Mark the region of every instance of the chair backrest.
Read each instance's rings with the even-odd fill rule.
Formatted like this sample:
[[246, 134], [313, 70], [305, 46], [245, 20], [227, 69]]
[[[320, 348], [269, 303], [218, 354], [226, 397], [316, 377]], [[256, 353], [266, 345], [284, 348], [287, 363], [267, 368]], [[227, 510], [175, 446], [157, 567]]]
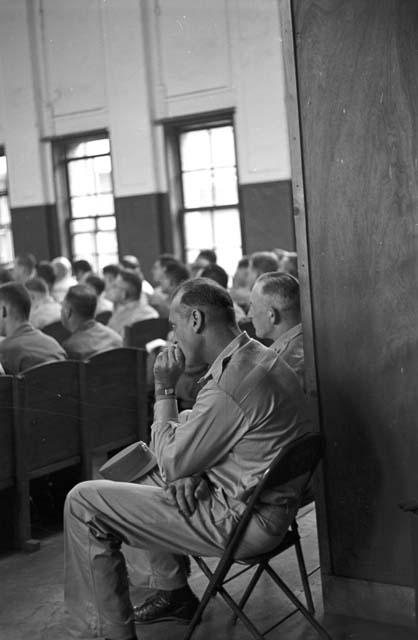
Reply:
[[16, 396], [18, 415], [18, 435], [16, 439], [22, 449], [18, 454], [24, 461], [25, 473], [31, 478], [40, 476], [82, 462], [83, 454], [80, 417], [79, 362], [67, 360], [42, 364], [31, 368], [16, 377], [17, 391]]
[[14, 420], [13, 403], [13, 376], [8, 375], [6, 376], [0, 376], [0, 490], [15, 485], [15, 468], [14, 445], [13, 424]]
[[307, 486], [324, 452], [324, 439], [320, 433], [306, 433], [283, 447], [264, 473], [251, 495], [246, 508], [239, 521], [237, 526], [228, 542], [228, 549], [232, 554], [247, 526], [257, 504], [262, 501], [263, 495], [286, 484], [292, 480], [305, 476], [304, 486]]
[[57, 321], [43, 327], [42, 332], [49, 336], [54, 338], [58, 342], [61, 344], [70, 336], [70, 332], [64, 327], [60, 321]]
[[98, 354], [90, 359], [85, 365], [84, 382], [82, 382], [82, 417], [84, 428], [89, 434], [90, 451], [97, 453], [103, 453], [129, 444], [137, 440], [148, 441], [146, 382], [146, 353], [143, 349], [125, 348], [118, 348]]
[[126, 346], [131, 347], [144, 348], [147, 343], [158, 338], [166, 339], [170, 328], [169, 322], [167, 318], [152, 318], [154, 319], [145, 320], [137, 322], [125, 327], [125, 342]]
[[105, 311], [103, 311], [99, 313], [95, 316], [95, 320], [100, 323], [104, 325], [107, 325], [112, 314], [113, 313], [109, 310]]

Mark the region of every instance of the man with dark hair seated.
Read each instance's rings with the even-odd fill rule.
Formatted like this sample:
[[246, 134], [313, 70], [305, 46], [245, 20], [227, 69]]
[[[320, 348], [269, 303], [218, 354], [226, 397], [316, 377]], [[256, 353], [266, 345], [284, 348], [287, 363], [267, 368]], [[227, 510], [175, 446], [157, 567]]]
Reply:
[[59, 321], [61, 316], [61, 306], [49, 293], [48, 287], [45, 281], [41, 277], [36, 277], [28, 280], [24, 285], [28, 291], [31, 299], [31, 310], [29, 318], [32, 325], [36, 328], [41, 329], [50, 324]]
[[97, 296], [90, 286], [79, 284], [70, 288], [63, 302], [61, 318], [64, 326], [72, 334], [63, 344], [70, 358], [81, 360], [87, 359], [101, 352], [122, 346], [122, 339], [114, 330], [94, 320], [96, 310]]
[[[188, 586], [183, 554], [221, 555], [227, 540], [245, 506], [247, 498], [281, 448], [310, 429], [306, 399], [295, 374], [275, 352], [238, 331], [232, 302], [228, 293], [214, 282], [199, 278], [182, 283], [172, 298], [170, 317], [177, 344], [161, 352], [155, 362], [155, 405], [151, 441], [160, 473], [152, 472], [140, 484], [99, 480], [80, 483], [68, 494], [65, 510], [65, 595], [70, 632], [84, 638], [102, 636], [110, 640], [129, 640], [136, 637], [134, 622], [149, 623], [165, 620], [190, 620], [197, 607], [197, 599]], [[284, 535], [297, 510], [304, 478], [298, 478], [267, 497], [252, 521], [236, 554], [239, 559], [275, 547]], [[152, 571], [149, 585], [158, 591], [133, 612], [124, 557], [121, 552], [122, 543], [147, 551]], [[186, 361], [202, 356], [210, 366], [187, 422], [180, 423], [174, 389]]]
[[115, 305], [115, 310], [109, 321], [108, 326], [124, 337], [125, 327], [139, 321], [158, 317], [157, 311], [141, 299], [142, 285], [142, 280], [136, 273], [122, 269], [116, 278], [114, 286], [110, 292], [112, 301]]
[[250, 289], [251, 289], [255, 281], [261, 274], [269, 272], [277, 271], [279, 267], [279, 263], [276, 255], [274, 252], [266, 251], [254, 252], [250, 257], [249, 267], [248, 284]]
[[33, 254], [29, 253], [16, 256], [13, 269], [13, 277], [15, 281], [23, 284], [29, 279], [36, 275], [35, 270], [36, 260]]
[[93, 273], [93, 268], [90, 262], [84, 259], [80, 259], [82, 260], [77, 260], [72, 263], [72, 270], [74, 278], [76, 279], [78, 283], [84, 283], [85, 279], [87, 275]]
[[297, 374], [303, 387], [304, 384], [304, 352], [300, 308], [299, 281], [289, 273], [281, 272], [272, 272], [261, 275], [256, 281], [251, 292], [249, 316], [252, 320], [258, 338], [265, 338], [273, 340], [271, 347], [278, 353]]
[[160, 277], [160, 288], [161, 292], [166, 298], [166, 304], [161, 304], [160, 307], [156, 307], [161, 317], [168, 317], [169, 313], [169, 299], [172, 293], [176, 288], [180, 284], [190, 277], [189, 271], [185, 264], [176, 260], [169, 261], [165, 261], [162, 270]]
[[36, 266], [36, 271], [37, 277], [42, 279], [46, 283], [48, 288], [48, 292], [51, 294], [56, 278], [55, 271], [53, 266], [51, 262], [44, 260], [46, 261], [40, 261]]
[[199, 253], [195, 260], [191, 266], [191, 273], [192, 277], [197, 277], [201, 276], [201, 272], [206, 266], [218, 263], [217, 262], [217, 256], [216, 252], [212, 249], [201, 249]]
[[51, 361], [62, 360], [66, 358], [66, 353], [58, 342], [32, 326], [29, 321], [31, 301], [28, 291], [23, 285], [16, 283], [8, 283], [0, 286], [0, 334], [7, 337], [0, 342], [0, 361], [7, 374], [17, 374], [35, 365]]
[[97, 298], [97, 303], [95, 315], [97, 316], [100, 313], [108, 311], [113, 312], [113, 304], [111, 301], [104, 297], [105, 283], [104, 279], [101, 278], [95, 274], [88, 274], [85, 278], [83, 283], [88, 286], [91, 287], [96, 294]]

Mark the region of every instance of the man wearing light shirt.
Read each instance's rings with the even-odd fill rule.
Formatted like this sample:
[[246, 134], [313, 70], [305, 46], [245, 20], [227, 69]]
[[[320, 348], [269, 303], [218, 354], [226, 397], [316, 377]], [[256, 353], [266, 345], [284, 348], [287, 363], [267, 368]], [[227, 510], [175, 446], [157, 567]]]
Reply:
[[[160, 472], [138, 484], [107, 481], [90, 481], [76, 486], [67, 497], [65, 512], [65, 596], [69, 618], [68, 627], [79, 636], [103, 635], [110, 640], [128, 640], [135, 638], [134, 622], [145, 624], [162, 620], [191, 620], [198, 602], [188, 585], [182, 554], [221, 555], [229, 536], [245, 507], [247, 498], [281, 448], [310, 429], [305, 397], [295, 375], [274, 352], [237, 330], [231, 297], [223, 288], [204, 278], [184, 282], [173, 295], [170, 317], [177, 345], [164, 351], [157, 357], [154, 371], [156, 400], [151, 442]], [[285, 533], [296, 512], [303, 480], [297, 479], [271, 496], [271, 500], [252, 520], [237, 555], [244, 557], [275, 546]], [[134, 611], [130, 601], [125, 562], [120, 549], [122, 543], [147, 550], [153, 573], [149, 586], [158, 591]], [[202, 387], [186, 423], [180, 423], [174, 389], [187, 361], [193, 361], [198, 353], [211, 366], [201, 382]]]
[[111, 290], [111, 299], [115, 306], [115, 310], [108, 323], [108, 326], [124, 338], [125, 327], [139, 321], [150, 319], [158, 317], [158, 312], [142, 299], [141, 295], [142, 289], [142, 283], [141, 279], [136, 273], [125, 270], [121, 270]]

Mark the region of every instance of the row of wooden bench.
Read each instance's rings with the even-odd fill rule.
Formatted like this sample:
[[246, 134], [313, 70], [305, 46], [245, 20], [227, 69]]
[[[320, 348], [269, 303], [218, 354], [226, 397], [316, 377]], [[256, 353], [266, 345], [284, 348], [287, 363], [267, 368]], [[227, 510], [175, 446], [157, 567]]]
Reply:
[[35, 366], [18, 376], [0, 376], [0, 490], [10, 489], [15, 493], [15, 511], [13, 515], [14, 547], [30, 550], [37, 546], [31, 539], [30, 504], [30, 481], [68, 467], [80, 465], [82, 479], [91, 479], [93, 470], [92, 463], [93, 456], [108, 453], [138, 440], [149, 441], [149, 431], [147, 416], [146, 350], [131, 348], [121, 348], [102, 353], [85, 362], [67, 360]]

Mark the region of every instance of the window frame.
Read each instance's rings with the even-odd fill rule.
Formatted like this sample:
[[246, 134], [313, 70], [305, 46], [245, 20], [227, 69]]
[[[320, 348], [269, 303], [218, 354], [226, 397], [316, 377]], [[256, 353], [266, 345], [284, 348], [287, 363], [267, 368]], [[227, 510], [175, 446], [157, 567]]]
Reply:
[[[238, 210], [241, 238], [241, 245], [242, 255], [246, 254], [246, 240], [243, 219], [236, 138], [236, 129], [234, 115], [234, 110], [224, 110], [216, 112], [187, 116], [173, 119], [158, 120], [157, 124], [162, 124], [164, 128], [166, 148], [166, 159], [170, 157], [172, 162], [167, 161], [167, 171], [169, 178], [169, 183], [175, 193], [169, 193], [172, 217], [177, 237], [175, 244], [180, 250], [183, 261], [186, 261], [187, 250], [186, 245], [185, 222], [185, 216], [188, 212], [211, 211], [211, 212], [234, 209]], [[200, 207], [186, 208], [184, 195], [180, 140], [181, 134], [192, 131], [220, 128], [220, 127], [231, 126], [233, 130], [234, 140], [235, 165], [237, 180], [237, 200], [236, 204], [218, 205], [211, 205]]]
[[[96, 237], [99, 230], [97, 224], [98, 218], [106, 217], [115, 219], [115, 233], [117, 245], [117, 260], [120, 256], [120, 243], [116, 212], [114, 189], [112, 153], [110, 136], [108, 130], [101, 130], [81, 134], [64, 136], [54, 139], [53, 149], [56, 180], [57, 206], [60, 202], [59, 210], [60, 225], [64, 236], [63, 243], [71, 260], [75, 260], [75, 254], [73, 248], [73, 237], [83, 232], [72, 232], [72, 222], [79, 220], [94, 220], [94, 228], [93, 232], [95, 240], [95, 251], [91, 256], [94, 262], [99, 258], [100, 254], [97, 250], [97, 242]], [[111, 161], [111, 190], [103, 194], [104, 195], [112, 195], [114, 206], [114, 212], [106, 216], [101, 214], [79, 217], [73, 216], [73, 208], [72, 201], [75, 196], [71, 195], [69, 171], [69, 164], [76, 161], [109, 156]], [[109, 139], [109, 152], [89, 155], [82, 155], [78, 157], [68, 157], [68, 147], [78, 144], [104, 139]], [[88, 259], [87, 255], [82, 257]], [[93, 195], [102, 195], [94, 193]]]
[[7, 173], [6, 174], [6, 190], [0, 190], [0, 198], [5, 197], [7, 201], [8, 210], [9, 210], [10, 223], [6, 225], [0, 222], [0, 232], [6, 230], [10, 234], [11, 242], [11, 260], [4, 262], [0, 260], [0, 264], [6, 265], [13, 261], [15, 256], [13, 233], [11, 214], [10, 200], [9, 195], [9, 171], [7, 161], [7, 157], [4, 145], [0, 145], [0, 157], [4, 157], [6, 160]]

